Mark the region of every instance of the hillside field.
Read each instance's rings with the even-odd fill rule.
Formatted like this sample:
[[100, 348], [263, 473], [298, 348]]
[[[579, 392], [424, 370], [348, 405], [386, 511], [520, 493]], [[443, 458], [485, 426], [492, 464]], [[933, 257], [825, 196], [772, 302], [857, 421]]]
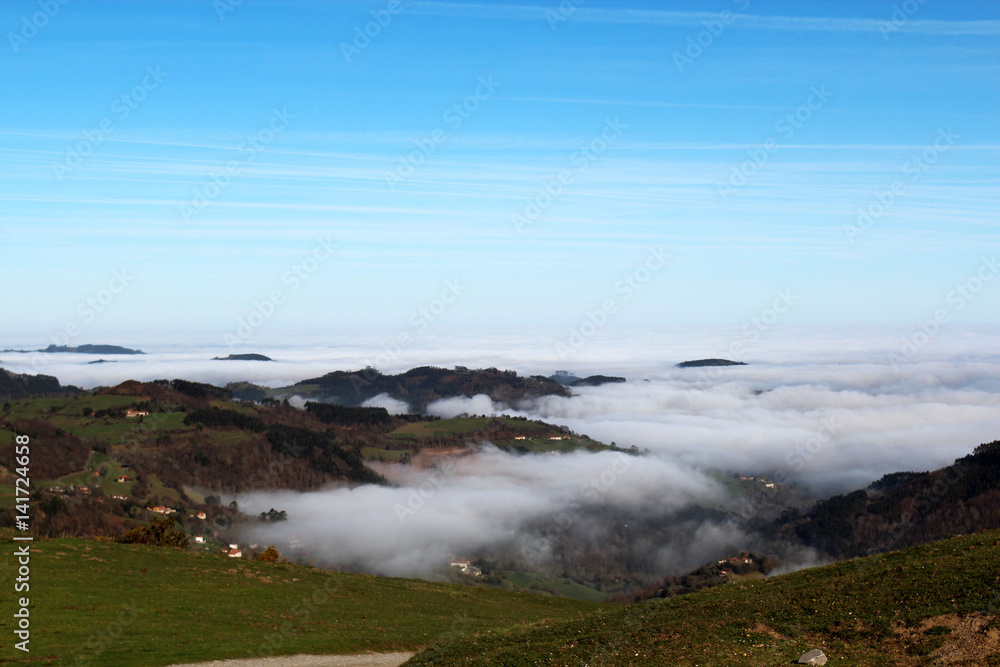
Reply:
[[804, 652], [817, 647], [825, 652], [831, 666], [1000, 665], [1000, 530], [992, 530], [862, 559], [855, 559], [759, 581], [734, 583], [712, 589], [622, 608], [606, 608], [587, 618], [544, 622], [525, 627], [458, 638], [445, 647], [426, 650], [406, 664], [413, 666], [516, 667], [541, 665], [642, 666], [703, 666], [752, 667], [793, 664]]
[[[81, 539], [54, 539], [31, 543], [31, 591], [31, 665], [99, 665], [103, 667], [155, 667], [173, 663], [267, 655], [357, 653], [372, 651], [416, 650], [475, 631], [486, 632], [548, 619], [565, 619], [593, 612], [601, 605], [567, 599], [423, 581], [331, 572], [305, 566], [233, 559], [222, 555]], [[0, 664], [25, 664], [25, 657], [7, 640], [0, 656]], [[15, 559], [5, 555], [0, 576], [5, 590], [11, 590]], [[14, 619], [9, 612], [0, 616], [0, 634], [11, 638]], [[3, 540], [10, 546], [10, 529], [2, 531]]]

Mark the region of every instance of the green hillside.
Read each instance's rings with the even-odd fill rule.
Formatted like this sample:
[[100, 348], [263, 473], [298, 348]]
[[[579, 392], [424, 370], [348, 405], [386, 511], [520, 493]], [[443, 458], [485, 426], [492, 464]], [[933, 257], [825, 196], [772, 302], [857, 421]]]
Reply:
[[[158, 666], [181, 662], [268, 655], [354, 653], [371, 651], [416, 650], [475, 631], [483, 632], [550, 619], [565, 619], [593, 612], [599, 605], [567, 599], [422, 581], [330, 572], [304, 566], [233, 559], [221, 555], [80, 539], [57, 539], [34, 542], [31, 551], [31, 661], [40, 665]], [[9, 641], [0, 654], [0, 664], [24, 664], [24, 659]], [[13, 618], [9, 612], [0, 616], [0, 634], [12, 638]], [[5, 557], [3, 574], [10, 574], [12, 558]]]
[[1000, 604], [1000, 531], [996, 530], [936, 542], [903, 551], [842, 562], [761, 581], [733, 583], [718, 588], [629, 607], [604, 610], [586, 618], [538, 623], [531, 627], [458, 638], [445, 647], [427, 650], [411, 660], [408, 665], [507, 667], [535, 665], [647, 665], [651, 666], [722, 665], [729, 667], [792, 664], [806, 651], [817, 647], [827, 653], [830, 665], [873, 666], [926, 665], [1000, 665], [1000, 628], [996, 627]]

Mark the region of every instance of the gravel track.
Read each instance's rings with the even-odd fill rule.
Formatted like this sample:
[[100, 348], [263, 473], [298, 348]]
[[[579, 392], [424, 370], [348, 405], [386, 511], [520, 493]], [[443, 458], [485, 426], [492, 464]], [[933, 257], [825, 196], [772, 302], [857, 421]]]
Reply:
[[376, 653], [353, 655], [302, 655], [248, 659], [221, 660], [205, 662], [172, 665], [169, 667], [397, 667], [405, 662], [415, 654], [411, 653], [398, 652], [396, 653]]

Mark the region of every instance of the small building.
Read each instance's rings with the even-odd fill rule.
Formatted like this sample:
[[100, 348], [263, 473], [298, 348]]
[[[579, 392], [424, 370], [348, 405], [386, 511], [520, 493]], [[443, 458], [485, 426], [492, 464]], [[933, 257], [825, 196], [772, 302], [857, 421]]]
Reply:
[[121, 500], [127, 500], [129, 496], [121, 495], [112, 495], [113, 500], [114, 499]]
[[151, 508], [153, 512], [166, 515], [178, 512], [175, 509], [160, 505], [158, 505]]
[[207, 516], [205, 512], [198, 512], [196, 515], [197, 519], [204, 520], [208, 517]]
[[199, 535], [194, 537], [195, 542], [199, 544], [204, 544], [206, 540], [204, 536]]
[[481, 569], [472, 565], [471, 561], [464, 559], [450, 558], [450, 566], [460, 568], [462, 574], [471, 575], [469, 576], [477, 577], [482, 575]]
[[241, 550], [236, 548], [231, 548], [227, 553], [228, 557], [235, 558], [241, 558], [243, 554]]
[[149, 411], [140, 410], [136, 410], [128, 409], [126, 412], [126, 417], [129, 418], [143, 417], [149, 415]]
[[552, 440], [561, 440], [568, 439], [568, 436], [551, 436], [547, 439]]
[[120, 483], [124, 483], [128, 482], [133, 481], [130, 477], [123, 475], [122, 475], [118, 477], [116, 481]]
[[525, 436], [515, 436], [514, 439], [517, 440], [525, 440], [528, 438]]

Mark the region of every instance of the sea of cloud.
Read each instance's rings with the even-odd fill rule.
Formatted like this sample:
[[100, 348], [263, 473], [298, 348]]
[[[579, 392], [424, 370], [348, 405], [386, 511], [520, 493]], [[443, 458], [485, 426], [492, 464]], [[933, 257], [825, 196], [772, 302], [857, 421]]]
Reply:
[[[677, 332], [619, 339], [595, 339], [561, 357], [550, 344], [515, 336], [425, 340], [392, 355], [358, 339], [340, 346], [263, 347], [253, 350], [275, 358], [273, 362], [214, 361], [221, 349], [151, 349], [147, 355], [114, 358], [114, 363], [90, 364], [86, 355], [1, 354], [0, 366], [12, 371], [55, 375], [64, 383], [87, 387], [114, 385], [127, 379], [181, 378], [219, 384], [242, 379], [269, 386], [283, 386], [328, 372], [375, 366], [387, 374], [422, 365], [512, 368], [524, 376], [567, 370], [579, 375], [600, 374], [626, 377], [626, 382], [574, 389], [571, 397], [546, 397], [503, 406], [483, 396], [445, 398], [429, 406], [428, 411], [443, 418], [460, 414], [508, 414], [549, 421], [605, 442], [649, 451], [626, 467], [611, 453], [552, 454], [517, 457], [483, 444], [475, 453], [430, 467], [378, 466], [392, 487], [331, 488], [310, 493], [262, 492], [238, 498], [246, 511], [287, 510], [289, 521], [259, 526], [255, 541], [284, 544], [293, 538], [329, 564], [388, 574], [424, 575], [451, 555], [480, 553], [494, 545], [539, 545], [539, 525], [580, 522], [603, 506], [666, 516], [688, 507], [723, 503], [716, 471], [759, 475], [800, 485], [817, 497], [863, 487], [889, 471], [934, 469], [970, 452], [976, 445], [1000, 438], [1000, 341], [988, 330], [969, 330], [923, 339], [911, 332], [791, 332], [746, 344], [739, 358], [750, 365], [712, 369], [676, 368], [685, 359], [730, 356], [734, 341], [727, 336]], [[674, 573], [719, 555], [721, 550], [749, 537], [733, 526], [710, 521], [694, 528], [683, 542], [653, 545], [666, 573]], [[398, 414], [410, 410], [404, 402], [384, 394], [367, 402]], [[594, 524], [593, 531], [610, 530], [605, 524]]]

